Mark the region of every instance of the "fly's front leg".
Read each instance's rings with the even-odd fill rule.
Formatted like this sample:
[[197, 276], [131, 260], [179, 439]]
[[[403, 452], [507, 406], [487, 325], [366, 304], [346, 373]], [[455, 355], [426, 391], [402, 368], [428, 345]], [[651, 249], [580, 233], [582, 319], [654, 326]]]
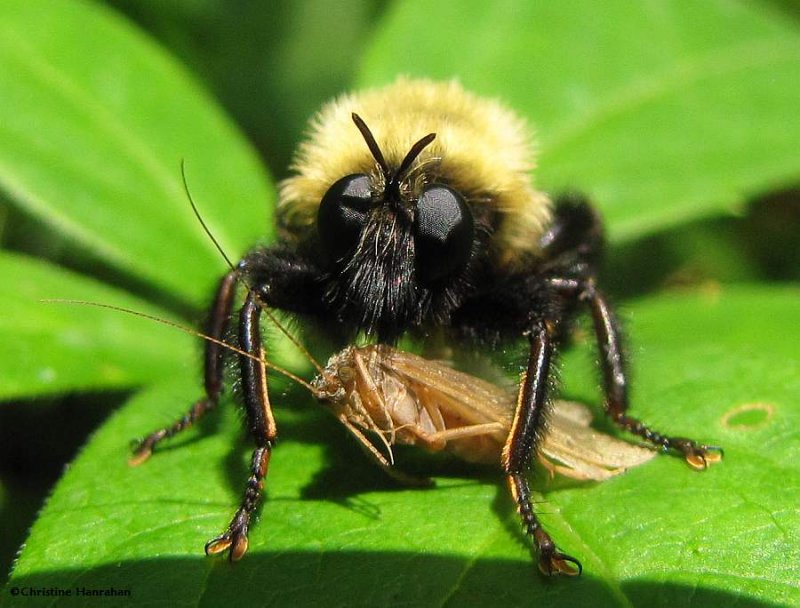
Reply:
[[240, 348], [251, 356], [239, 355], [243, 397], [247, 415], [248, 428], [256, 445], [252, 455], [250, 472], [240, 506], [234, 515], [226, 531], [206, 544], [205, 551], [210, 555], [230, 550], [229, 556], [232, 562], [238, 560], [247, 552], [250, 520], [260, 501], [263, 489], [263, 483], [268, 471], [270, 456], [277, 434], [268, 394], [267, 372], [260, 332], [260, 307], [257, 294], [250, 291], [240, 312], [239, 329]]
[[206, 413], [218, 405], [223, 388], [224, 348], [219, 342], [223, 340], [228, 327], [239, 274], [232, 270], [225, 275], [218, 285], [215, 297], [205, 328], [205, 333], [216, 341], [206, 341], [204, 352], [204, 378], [205, 396], [193, 404], [189, 411], [171, 425], [157, 430], [135, 443], [129, 464], [138, 465], [148, 459], [157, 444], [191, 426]]
[[696, 469], [701, 470], [720, 460], [722, 455], [722, 448], [702, 444], [687, 438], [666, 436], [650, 428], [639, 420], [627, 415], [628, 403], [627, 377], [619, 327], [618, 323], [613, 312], [605, 298], [597, 289], [592, 280], [588, 280], [581, 287], [580, 298], [586, 301], [590, 308], [599, 350], [606, 399], [605, 406], [606, 412], [619, 427], [663, 449], [673, 449], [683, 454], [689, 465]]
[[527, 534], [532, 538], [537, 552], [539, 569], [546, 575], [560, 574], [579, 575], [583, 567], [577, 559], [559, 551], [549, 534], [543, 529], [533, 509], [530, 487], [526, 475], [529, 470], [531, 460], [537, 449], [537, 443], [541, 440], [546, 419], [547, 393], [553, 349], [554, 326], [546, 322], [536, 324], [530, 335], [531, 348], [527, 371], [519, 392], [517, 405], [510, 432], [502, 453], [502, 464], [507, 476], [510, 491]]

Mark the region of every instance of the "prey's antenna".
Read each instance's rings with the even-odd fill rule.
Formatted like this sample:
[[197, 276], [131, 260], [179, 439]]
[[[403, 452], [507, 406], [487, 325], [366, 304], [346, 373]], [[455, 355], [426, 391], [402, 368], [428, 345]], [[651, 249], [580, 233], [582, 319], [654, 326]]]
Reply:
[[275, 326], [306, 358], [316, 370], [320, 374], [325, 375], [325, 370], [298, 339], [292, 335], [290, 333], [284, 325], [280, 322], [268, 306], [263, 306], [262, 310], [269, 318]]
[[197, 219], [205, 232], [215, 246], [218, 251], [225, 260], [231, 270], [235, 270], [235, 267], [224, 251], [219, 243], [206, 224], [199, 212], [188, 186], [185, 168], [185, 159], [181, 158], [181, 173], [184, 190], [190, 203], [192, 209]]
[[61, 299], [53, 298], [39, 300], [44, 303], [67, 304], [90, 306], [127, 314], [159, 323], [179, 330], [190, 335], [201, 338], [207, 341], [218, 345], [230, 351], [258, 362], [303, 386], [314, 395], [314, 388], [306, 381], [289, 371], [281, 367], [245, 351], [233, 345], [203, 333], [167, 319], [119, 306], [91, 301], [71, 299]]
[[[308, 360], [318, 373], [323, 374], [325, 370], [303, 345], [293, 336], [289, 332], [270, 310], [269, 306], [265, 304], [257, 294], [258, 299], [261, 304], [261, 309], [270, 319], [273, 323]], [[218, 251], [223, 257], [232, 271], [236, 272], [236, 269], [210, 230], [200, 214], [189, 190], [185, 169], [185, 159], [181, 159], [181, 173], [185, 192], [195, 215], [207, 235], [211, 240]], [[194, 332], [197, 336], [228, 348], [242, 355], [243, 351], [238, 350], [234, 347], [198, 332]], [[308, 384], [285, 370], [268, 363], [267, 366], [284, 375], [302, 384], [308, 388]], [[252, 291], [252, 287], [248, 285], [244, 277], [239, 276], [239, 280], [243, 282], [248, 290]], [[129, 312], [136, 315], [135, 311], [122, 310], [122, 312]], [[151, 319], [148, 315], [140, 314], [139, 316]], [[243, 353], [252, 358], [259, 358]], [[177, 325], [181, 329], [187, 329]], [[106, 306], [113, 309], [114, 307]], [[166, 322], [169, 326], [171, 323]]]

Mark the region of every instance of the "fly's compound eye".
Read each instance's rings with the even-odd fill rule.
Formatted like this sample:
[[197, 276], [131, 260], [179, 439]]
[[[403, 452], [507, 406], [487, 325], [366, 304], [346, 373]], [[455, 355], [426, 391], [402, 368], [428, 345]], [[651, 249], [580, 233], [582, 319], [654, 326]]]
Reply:
[[372, 196], [370, 180], [366, 174], [353, 174], [341, 178], [331, 186], [323, 197], [318, 212], [318, 231], [322, 244], [331, 262], [343, 259], [358, 243], [361, 231], [367, 223], [372, 202]]
[[458, 192], [444, 185], [434, 185], [426, 188], [418, 199], [415, 220], [415, 244], [417, 275], [422, 284], [431, 284], [447, 278], [462, 268], [469, 259], [474, 235], [474, 221], [471, 212], [464, 199]]

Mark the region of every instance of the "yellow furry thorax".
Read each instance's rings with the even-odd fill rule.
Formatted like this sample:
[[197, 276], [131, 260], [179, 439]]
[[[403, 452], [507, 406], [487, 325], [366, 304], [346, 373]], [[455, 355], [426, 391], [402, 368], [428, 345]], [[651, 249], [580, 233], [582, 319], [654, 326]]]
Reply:
[[341, 96], [326, 104], [312, 120], [308, 138], [298, 146], [291, 169], [296, 173], [281, 183], [277, 217], [281, 228], [292, 239], [303, 240], [315, 232], [317, 212], [321, 199], [332, 184], [344, 176], [355, 173], [374, 173], [377, 169], [375, 160], [352, 120], [354, 111], [364, 120], [373, 134], [389, 166], [397, 167], [412, 145], [424, 135], [435, 132], [436, 138], [416, 159], [414, 166], [431, 167], [436, 179], [459, 191], [470, 205], [488, 205], [501, 217], [493, 241], [493, 254], [500, 265], [512, 264], [524, 257], [538, 254], [538, 241], [551, 219], [551, 205], [548, 196], [534, 189], [531, 182], [531, 172], [535, 166], [533, 140], [524, 121], [496, 100], [479, 97], [467, 91], [457, 81], [441, 82], [400, 78], [388, 86]]

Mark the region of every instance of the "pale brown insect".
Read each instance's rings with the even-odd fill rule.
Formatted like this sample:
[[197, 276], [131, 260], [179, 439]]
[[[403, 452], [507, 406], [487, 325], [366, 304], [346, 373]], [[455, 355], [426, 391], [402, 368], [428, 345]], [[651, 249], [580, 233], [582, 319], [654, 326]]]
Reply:
[[[447, 451], [466, 461], [500, 466], [502, 451], [510, 431], [516, 400], [513, 389], [505, 389], [472, 375], [458, 371], [443, 362], [429, 359], [384, 345], [370, 345], [361, 347], [348, 347], [331, 357], [325, 369], [312, 381], [315, 397], [328, 407], [334, 415], [362, 445], [369, 456], [390, 475], [404, 482], [419, 482], [394, 468], [393, 445], [416, 445], [432, 452]], [[591, 412], [584, 406], [575, 402], [557, 401], [553, 405], [538, 457], [547, 470], [580, 480], [604, 480], [652, 458], [656, 451], [618, 439], [590, 428]], [[369, 437], [377, 438], [377, 445]]]

